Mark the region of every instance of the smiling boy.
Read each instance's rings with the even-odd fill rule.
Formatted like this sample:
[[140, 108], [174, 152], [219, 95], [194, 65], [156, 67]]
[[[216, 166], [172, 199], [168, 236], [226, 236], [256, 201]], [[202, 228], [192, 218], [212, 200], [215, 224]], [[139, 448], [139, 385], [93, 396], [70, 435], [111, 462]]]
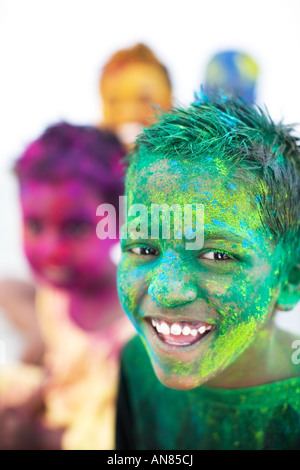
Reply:
[[[124, 349], [121, 372], [118, 419], [118, 445], [120, 449], [291, 449], [300, 448], [300, 368], [291, 361], [291, 345], [295, 337], [277, 328], [274, 319], [276, 309], [291, 310], [299, 299], [299, 235], [300, 157], [297, 142], [290, 128], [276, 124], [260, 110], [230, 100], [217, 104], [207, 103], [170, 112], [138, 138], [127, 172], [127, 189], [128, 205], [143, 204], [150, 211], [153, 204], [175, 206], [169, 238], [153, 238], [149, 233], [138, 239], [129, 235], [123, 242], [118, 278], [120, 300], [140, 335]], [[204, 244], [194, 250], [186, 250], [186, 237], [179, 237], [174, 227], [175, 213], [187, 205], [203, 204], [204, 210]]]

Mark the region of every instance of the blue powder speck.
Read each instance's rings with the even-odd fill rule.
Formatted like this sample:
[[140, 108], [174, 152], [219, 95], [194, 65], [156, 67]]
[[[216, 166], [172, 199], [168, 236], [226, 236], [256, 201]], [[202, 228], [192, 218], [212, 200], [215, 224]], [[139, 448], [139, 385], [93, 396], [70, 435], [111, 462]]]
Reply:
[[216, 225], [223, 227], [226, 227], [227, 226], [226, 223], [221, 221], [217, 219], [212, 219], [212, 222]]

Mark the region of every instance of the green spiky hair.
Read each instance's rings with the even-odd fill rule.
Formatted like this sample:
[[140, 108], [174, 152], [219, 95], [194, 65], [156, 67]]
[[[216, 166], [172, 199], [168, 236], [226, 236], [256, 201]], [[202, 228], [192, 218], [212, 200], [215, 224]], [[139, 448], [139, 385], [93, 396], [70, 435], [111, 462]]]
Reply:
[[258, 191], [258, 198], [263, 221], [277, 240], [288, 233], [299, 240], [300, 204], [300, 156], [299, 141], [292, 126], [274, 123], [267, 111], [250, 106], [241, 101], [221, 100], [216, 103], [206, 102], [184, 108], [176, 108], [167, 113], [161, 115], [157, 123], [144, 130], [137, 140], [134, 148], [129, 156], [129, 173], [131, 173], [140, 159], [147, 160], [166, 158], [174, 159], [178, 161], [188, 161], [201, 166], [208, 160], [222, 161], [227, 169], [227, 174], [242, 180], [243, 184]]

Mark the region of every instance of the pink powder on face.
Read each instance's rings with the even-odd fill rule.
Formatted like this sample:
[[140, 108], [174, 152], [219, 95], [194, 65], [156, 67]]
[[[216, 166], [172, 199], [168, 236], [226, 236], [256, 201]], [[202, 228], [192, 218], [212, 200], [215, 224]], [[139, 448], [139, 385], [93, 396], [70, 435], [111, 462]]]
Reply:
[[97, 221], [96, 210], [99, 204], [106, 202], [101, 200], [96, 192], [85, 183], [74, 179], [70, 179], [59, 183], [27, 181], [21, 185], [21, 203], [23, 216], [24, 238], [24, 250], [30, 265], [38, 278], [54, 286], [69, 289], [87, 289], [95, 287], [109, 276], [111, 268], [109, 252], [118, 240], [108, 239], [102, 240], [98, 239], [96, 232]]

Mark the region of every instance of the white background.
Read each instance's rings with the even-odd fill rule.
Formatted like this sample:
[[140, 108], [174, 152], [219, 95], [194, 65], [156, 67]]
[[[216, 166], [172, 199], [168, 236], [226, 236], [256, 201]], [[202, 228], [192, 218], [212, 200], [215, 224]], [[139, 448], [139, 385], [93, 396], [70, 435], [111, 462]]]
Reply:
[[20, 226], [15, 183], [9, 172], [13, 162], [27, 143], [39, 135], [47, 125], [63, 119], [80, 124], [95, 124], [101, 119], [101, 104], [98, 92], [98, 80], [102, 66], [112, 53], [121, 48], [131, 46], [138, 42], [143, 42], [149, 45], [170, 71], [176, 103], [187, 104], [193, 101], [193, 92], [199, 89], [207, 62], [216, 51], [231, 48], [243, 50], [253, 56], [260, 66], [260, 77], [258, 89], [258, 103], [266, 104], [273, 118], [287, 122], [300, 122], [300, 64], [300, 0], [148, 0], [0, 0], [0, 209], [0, 275], [26, 276], [28, 272], [26, 263], [22, 256]]

